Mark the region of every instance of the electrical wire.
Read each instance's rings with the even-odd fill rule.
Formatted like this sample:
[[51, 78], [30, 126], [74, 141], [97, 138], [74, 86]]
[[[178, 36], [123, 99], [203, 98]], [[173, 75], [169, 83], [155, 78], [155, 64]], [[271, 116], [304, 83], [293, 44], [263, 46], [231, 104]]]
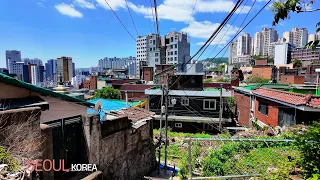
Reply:
[[251, 20], [237, 33], [236, 34], [223, 48], [219, 51], [213, 59], [214, 59], [228, 46], [229, 46], [230, 43], [234, 40], [236, 36], [242, 32], [257, 16], [258, 15], [259, 15], [266, 6], [268, 6], [268, 4], [272, 1], [270, 0], [256, 13], [255, 17], [254, 15]]
[[[149, 12], [149, 8], [147, 6], [148, 2], [147, 1], [149, 0], [145, 0], [146, 2], [146, 6], [147, 12], [150, 16], [151, 18], [151, 13]], [[150, 19], [149, 18], [150, 22], [150, 32], [154, 31], [152, 29], [152, 20]], [[152, 6], [149, 7], [152, 8]]]
[[188, 22], [188, 26], [187, 26], [185, 31], [187, 32], [187, 30], [190, 24], [191, 20], [193, 16], [194, 11], [197, 4], [197, 1], [199, 0], [195, 0], [195, 3], [190, 17]]
[[157, 8], [157, 4], [156, 0], [154, 0], [154, 7], [155, 11], [156, 23], [156, 27], [157, 33], [160, 37], [160, 32], [158, 18]]
[[128, 5], [127, 0], [125, 0], [127, 8], [131, 18], [133, 24], [136, 32], [137, 34], [138, 37], [139, 35], [139, 34], [137, 30], [136, 26], [133, 19], [130, 9]]
[[136, 43], [136, 40], [132, 34], [131, 34], [123, 23], [113, 9], [107, 1], [108, 0], [105, 0], [106, 3], [112, 11], [115, 16], [116, 16], [118, 20], [127, 32], [132, 38]]

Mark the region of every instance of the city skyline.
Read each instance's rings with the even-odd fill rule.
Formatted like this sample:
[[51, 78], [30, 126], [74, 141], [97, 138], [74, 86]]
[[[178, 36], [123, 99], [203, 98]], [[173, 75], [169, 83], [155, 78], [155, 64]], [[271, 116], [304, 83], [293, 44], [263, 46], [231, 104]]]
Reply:
[[[22, 2], [15, 0], [10, 1], [6, 0], [0, 2], [0, 28], [4, 30], [0, 32], [1, 43], [0, 44], [0, 67], [5, 67], [5, 50], [18, 50], [22, 52], [22, 58], [29, 57], [36, 57], [44, 61], [64, 56], [72, 57], [78, 68], [82, 67], [97, 66], [97, 61], [104, 57], [119, 57], [136, 56], [136, 44], [126, 32], [116, 18], [101, 0], [93, 1], [76, 0], [63, 3], [59, 1], [34, 0], [26, 2]], [[222, 19], [228, 12], [227, 12], [234, 3], [233, 1], [208, 1], [198, 0], [193, 17], [191, 14], [195, 1], [178, 2], [171, 0], [158, 1], [161, 36], [173, 30], [179, 31], [186, 31], [190, 39], [191, 50], [190, 55], [193, 55], [220, 23]], [[291, 31], [292, 27], [304, 28], [308, 29], [309, 34], [314, 34], [316, 19], [311, 17], [320, 16], [320, 12], [316, 12], [312, 14], [292, 14], [290, 19], [281, 22], [275, 28], [280, 36], [286, 31]], [[148, 16], [145, 1], [141, 1], [140, 4], [135, 2], [128, 2], [134, 19], [136, 24], [139, 35], [146, 35], [155, 31], [150, 29], [150, 19]], [[248, 33], [252, 37], [264, 27], [270, 28], [273, 17], [272, 13], [270, 9], [265, 9], [242, 33]], [[243, 9], [238, 18], [232, 26], [229, 23], [230, 29], [210, 57], [213, 57], [234, 35], [253, 2], [249, 0], [247, 4]], [[123, 0], [109, 0], [111, 5], [131, 33], [136, 38], [136, 34]], [[263, 0], [259, 0], [253, 8], [252, 13], [256, 13], [265, 3]], [[215, 46], [210, 46], [200, 59], [206, 59]], [[221, 31], [213, 44], [218, 42], [227, 28]], [[26, 8], [30, 11], [20, 11]], [[228, 57], [228, 52], [223, 56]], [[303, 21], [303, 19], [308, 19], [308, 21]]]

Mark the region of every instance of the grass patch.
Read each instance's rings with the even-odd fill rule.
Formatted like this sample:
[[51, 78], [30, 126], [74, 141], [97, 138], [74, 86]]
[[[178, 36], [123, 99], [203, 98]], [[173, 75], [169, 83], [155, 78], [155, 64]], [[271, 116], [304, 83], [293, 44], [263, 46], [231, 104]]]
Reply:
[[[190, 137], [197, 138], [209, 138], [213, 137], [209, 134], [203, 133], [188, 133], [176, 132], [168, 131], [168, 137], [171, 138], [175, 137], [180, 138], [186, 138]], [[153, 132], [154, 136], [159, 136], [160, 134], [160, 130], [158, 129], [154, 129]], [[163, 128], [163, 136], [165, 131]]]

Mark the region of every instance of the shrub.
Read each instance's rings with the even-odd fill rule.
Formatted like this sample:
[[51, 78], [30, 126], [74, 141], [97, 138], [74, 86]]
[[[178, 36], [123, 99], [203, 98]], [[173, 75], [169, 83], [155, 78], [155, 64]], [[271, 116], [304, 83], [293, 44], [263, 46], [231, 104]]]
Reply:
[[248, 76], [246, 80], [246, 83], [267, 83], [271, 80], [269, 79], [263, 78], [262, 76], [256, 75], [250, 75], [252, 76]]

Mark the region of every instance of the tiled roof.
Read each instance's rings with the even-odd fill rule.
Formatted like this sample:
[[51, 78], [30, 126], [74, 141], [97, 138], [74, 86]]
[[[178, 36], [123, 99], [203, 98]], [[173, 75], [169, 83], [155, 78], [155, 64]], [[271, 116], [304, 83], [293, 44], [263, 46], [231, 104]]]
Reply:
[[156, 114], [155, 113], [150, 111], [146, 109], [134, 107], [130, 107], [130, 108], [119, 110], [121, 111], [116, 111], [120, 114], [122, 113], [127, 115], [129, 120], [133, 121], [131, 122], [136, 122], [138, 121], [152, 116]]
[[143, 92], [146, 90], [144, 89], [149, 89], [149, 88], [157, 86], [158, 85], [142, 84], [123, 84], [120, 89], [120, 91], [139, 91]]
[[312, 98], [308, 104], [310, 106], [316, 108], [320, 108], [320, 97], [317, 98], [315, 97], [313, 98]]
[[302, 94], [295, 93], [278, 90], [267, 88], [263, 88], [262, 87], [252, 90], [253, 94], [254, 94], [266, 97], [280, 101], [295, 105], [306, 105], [306, 104], [308, 100], [306, 95]]

